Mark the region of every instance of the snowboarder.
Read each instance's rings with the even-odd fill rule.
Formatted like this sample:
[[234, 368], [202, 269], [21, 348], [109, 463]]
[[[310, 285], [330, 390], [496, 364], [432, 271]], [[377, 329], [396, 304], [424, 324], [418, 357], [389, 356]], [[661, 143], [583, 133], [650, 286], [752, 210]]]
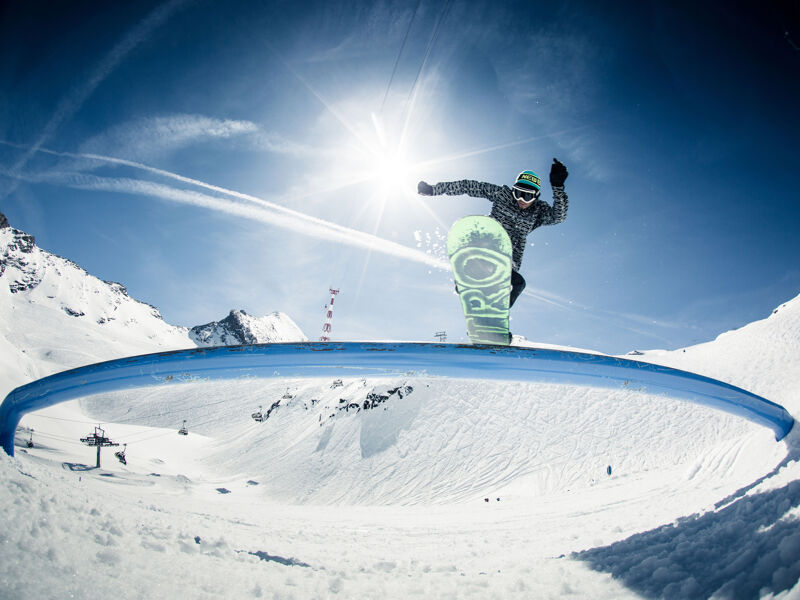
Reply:
[[491, 217], [500, 223], [509, 235], [513, 248], [510, 305], [512, 306], [525, 287], [525, 280], [519, 273], [527, 235], [539, 226], [559, 224], [567, 218], [568, 198], [564, 190], [564, 184], [568, 174], [567, 167], [554, 157], [549, 176], [553, 194], [553, 206], [540, 199], [541, 180], [535, 172], [528, 170], [521, 172], [512, 187], [498, 185], [470, 180], [464, 180], [438, 183], [432, 186], [423, 180], [418, 183], [418, 193], [425, 196], [442, 195], [468, 195], [474, 197], [486, 198], [492, 202]]

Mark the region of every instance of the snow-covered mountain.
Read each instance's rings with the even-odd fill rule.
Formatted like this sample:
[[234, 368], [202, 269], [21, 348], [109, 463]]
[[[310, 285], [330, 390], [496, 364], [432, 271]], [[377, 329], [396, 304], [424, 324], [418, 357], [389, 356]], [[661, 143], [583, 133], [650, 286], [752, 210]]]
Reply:
[[193, 346], [186, 329], [165, 323], [156, 308], [130, 297], [122, 284], [99, 280], [71, 261], [43, 250], [36, 245], [33, 237], [8, 225], [0, 230], [0, 342], [5, 356], [13, 359], [1, 361], [3, 394], [15, 386], [60, 370], [118, 357]]
[[284, 313], [278, 312], [262, 317], [254, 317], [241, 310], [232, 310], [225, 319], [193, 327], [189, 330], [189, 337], [199, 346], [217, 346], [268, 343], [291, 341], [307, 341], [307, 339], [293, 320]]
[[5, 216], [0, 213], [0, 352], [3, 358], [0, 362], [0, 392], [2, 396], [19, 385], [61, 370], [120, 357], [204, 345], [305, 340], [303, 334], [288, 316], [278, 313], [260, 318], [251, 317], [242, 311], [233, 311], [225, 320], [191, 329], [171, 325], [164, 321], [157, 308], [130, 297], [122, 284], [99, 279], [71, 261], [39, 248], [31, 235], [10, 226]]

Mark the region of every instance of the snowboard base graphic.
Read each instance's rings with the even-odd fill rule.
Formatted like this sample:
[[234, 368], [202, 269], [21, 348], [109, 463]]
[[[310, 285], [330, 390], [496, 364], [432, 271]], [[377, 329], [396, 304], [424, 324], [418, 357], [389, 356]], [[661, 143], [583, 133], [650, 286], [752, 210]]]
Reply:
[[461, 219], [452, 226], [447, 237], [447, 251], [453, 270], [456, 286], [465, 316], [468, 336], [473, 344], [485, 344], [508, 345], [510, 341], [509, 326], [509, 306], [512, 264], [512, 247], [508, 234], [498, 222], [488, 216], [469, 216]]

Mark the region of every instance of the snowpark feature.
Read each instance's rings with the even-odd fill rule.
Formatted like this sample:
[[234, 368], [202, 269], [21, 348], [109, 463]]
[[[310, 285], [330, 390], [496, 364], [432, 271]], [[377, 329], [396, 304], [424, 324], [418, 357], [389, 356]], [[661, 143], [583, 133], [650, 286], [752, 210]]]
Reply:
[[298, 378], [332, 376], [350, 373], [370, 377], [402, 374], [477, 379], [526, 380], [560, 384], [634, 388], [650, 394], [665, 393], [720, 409], [772, 428], [778, 441], [785, 438], [795, 421], [783, 407], [737, 387], [699, 375], [666, 367], [608, 356], [549, 349], [414, 343], [349, 343], [270, 344], [216, 347], [159, 353], [104, 362], [52, 375], [13, 390], [0, 405], [0, 444], [9, 455], [13, 455], [15, 433], [21, 417], [28, 412], [87, 395], [146, 386], [217, 379], [237, 379], [261, 376]]

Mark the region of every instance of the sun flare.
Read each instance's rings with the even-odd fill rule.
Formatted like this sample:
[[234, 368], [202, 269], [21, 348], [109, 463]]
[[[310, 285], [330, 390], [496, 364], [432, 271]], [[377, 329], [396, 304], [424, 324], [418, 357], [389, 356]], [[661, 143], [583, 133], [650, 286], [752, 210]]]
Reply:
[[402, 155], [399, 151], [393, 150], [380, 151], [373, 156], [373, 163], [369, 171], [369, 178], [377, 183], [380, 188], [389, 191], [401, 188], [408, 185], [407, 179], [411, 173], [411, 165]]

